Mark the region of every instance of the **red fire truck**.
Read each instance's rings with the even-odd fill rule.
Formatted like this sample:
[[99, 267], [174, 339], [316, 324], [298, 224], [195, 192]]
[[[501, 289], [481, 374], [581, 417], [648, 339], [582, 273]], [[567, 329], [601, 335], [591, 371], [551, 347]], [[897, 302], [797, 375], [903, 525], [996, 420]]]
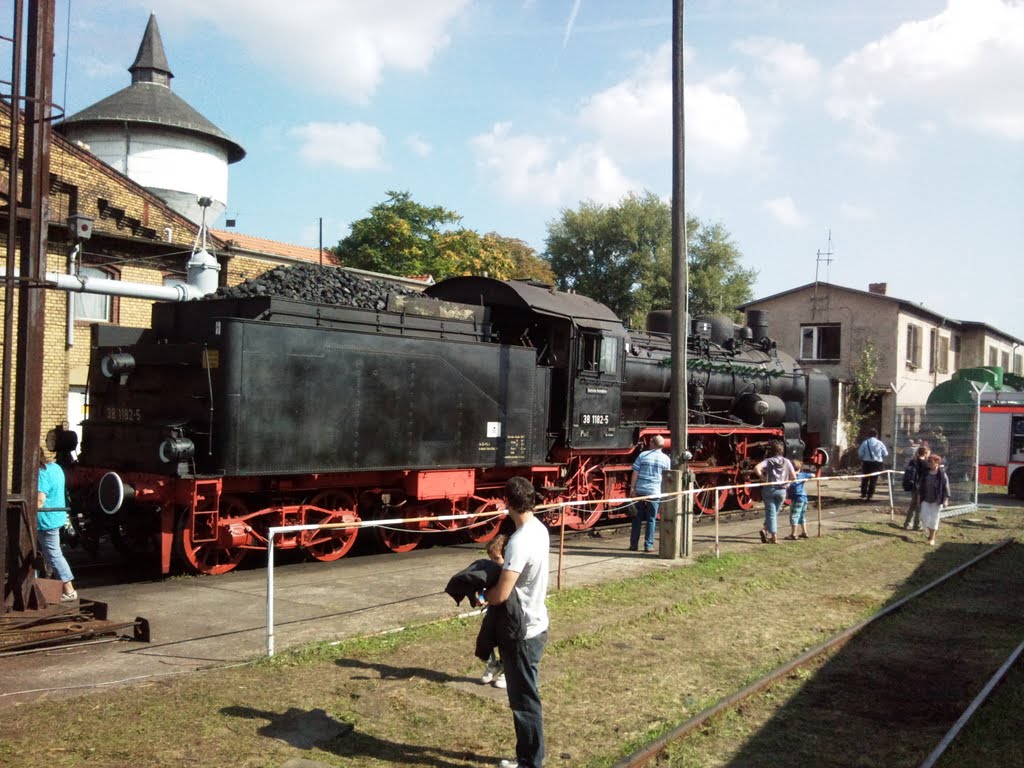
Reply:
[[1010, 400], [998, 395], [982, 396], [979, 433], [979, 483], [991, 485], [1006, 485], [1010, 496], [1024, 500], [1024, 397], [1017, 395]]

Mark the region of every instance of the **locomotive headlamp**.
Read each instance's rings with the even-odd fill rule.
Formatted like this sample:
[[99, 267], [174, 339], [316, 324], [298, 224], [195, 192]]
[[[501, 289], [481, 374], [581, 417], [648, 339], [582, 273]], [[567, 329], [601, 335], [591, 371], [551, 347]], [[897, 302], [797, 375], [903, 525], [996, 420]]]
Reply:
[[134, 370], [135, 364], [134, 357], [128, 353], [111, 353], [102, 358], [100, 364], [100, 368], [103, 375], [107, 378], [112, 378], [115, 376], [124, 376]]
[[109, 472], [100, 479], [97, 493], [99, 505], [104, 513], [112, 515], [119, 511], [125, 501], [131, 501], [135, 496], [135, 489], [131, 486], [124, 483], [120, 476], [113, 472]]
[[191, 440], [181, 437], [169, 437], [162, 442], [159, 447], [159, 456], [162, 462], [167, 463], [182, 461], [192, 458], [195, 454], [195, 449], [194, 444]]

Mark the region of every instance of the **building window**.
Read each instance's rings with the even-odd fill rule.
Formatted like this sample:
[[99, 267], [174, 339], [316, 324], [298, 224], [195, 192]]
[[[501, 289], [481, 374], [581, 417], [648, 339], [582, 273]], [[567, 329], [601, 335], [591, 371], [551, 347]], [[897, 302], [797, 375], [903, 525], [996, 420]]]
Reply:
[[937, 354], [938, 332], [935, 328], [929, 330], [929, 372], [935, 373], [937, 369]]
[[907, 328], [906, 353], [906, 357], [907, 365], [917, 369], [921, 366], [922, 356], [922, 329], [919, 325], [909, 324]]
[[828, 324], [825, 325], [801, 326], [801, 337], [800, 358], [804, 360], [839, 360], [841, 356], [841, 324]]
[[951, 348], [953, 360], [952, 361], [952, 370], [958, 370], [960, 363], [961, 341], [959, 334], [951, 334]]
[[1024, 357], [1020, 354], [1014, 354], [1013, 359], [1013, 373], [1020, 375], [1024, 372]]
[[[106, 295], [86, 293], [75, 293], [75, 320], [97, 322], [112, 322], [112, 304], [111, 297]], [[85, 266], [80, 266], [79, 271], [80, 276], [93, 280], [106, 280], [113, 279], [112, 275], [98, 268]]]
[[936, 360], [935, 361], [934, 370], [939, 373], [949, 373], [949, 368], [948, 364], [950, 347], [950, 339], [947, 337], [939, 336], [937, 342]]
[[1004, 371], [1009, 371], [1010, 357], [1010, 353], [1004, 350], [1001, 354], [1001, 366]]
[[988, 366], [992, 367], [996, 367], [999, 363], [998, 358], [998, 351], [995, 347], [991, 346], [989, 348], [988, 362]]

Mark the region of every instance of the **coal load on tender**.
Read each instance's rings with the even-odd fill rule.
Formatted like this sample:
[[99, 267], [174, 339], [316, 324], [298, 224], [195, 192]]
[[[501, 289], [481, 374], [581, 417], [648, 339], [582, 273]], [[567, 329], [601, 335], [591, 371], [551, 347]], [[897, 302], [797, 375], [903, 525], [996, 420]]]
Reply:
[[361, 278], [341, 268], [309, 264], [291, 266], [280, 266], [261, 275], [230, 287], [223, 286], [204, 298], [210, 300], [229, 298], [235, 299], [259, 296], [285, 298], [320, 304], [334, 304], [374, 310], [386, 310], [389, 296], [400, 295], [421, 296], [420, 292], [381, 280]]

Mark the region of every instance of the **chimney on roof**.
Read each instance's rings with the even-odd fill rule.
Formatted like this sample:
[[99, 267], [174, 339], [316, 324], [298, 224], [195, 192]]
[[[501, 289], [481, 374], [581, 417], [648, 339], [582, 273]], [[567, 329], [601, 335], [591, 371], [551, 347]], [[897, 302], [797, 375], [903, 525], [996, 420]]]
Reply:
[[868, 289], [868, 293], [878, 294], [883, 296], [887, 294], [887, 283], [883, 282], [881, 283], [873, 283], [869, 284]]

